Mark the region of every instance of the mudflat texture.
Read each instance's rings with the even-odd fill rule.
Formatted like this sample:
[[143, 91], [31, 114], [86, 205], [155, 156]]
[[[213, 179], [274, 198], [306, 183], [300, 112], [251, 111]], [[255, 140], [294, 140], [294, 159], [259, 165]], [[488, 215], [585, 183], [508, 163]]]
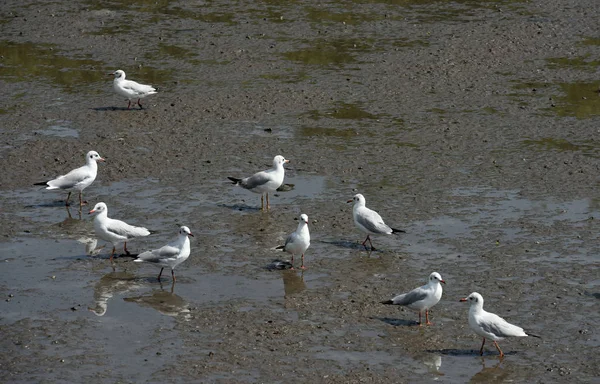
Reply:
[[[0, 251], [3, 275], [0, 285], [0, 382], [37, 382], [136, 383], [145, 382], [286, 383], [431, 382], [599, 382], [600, 263], [598, 175], [600, 8], [596, 0], [468, 1], [161, 1], [5, 1], [0, 4]], [[177, 282], [172, 286], [169, 272], [159, 284], [156, 269], [122, 256], [109, 263], [111, 245], [95, 239], [88, 206], [80, 213], [60, 202], [67, 194], [31, 186], [82, 165], [86, 151], [97, 150], [106, 160], [83, 197], [91, 204], [106, 201], [110, 216], [157, 231], [154, 235], [127, 243], [135, 254], [167, 244], [184, 224], [195, 234], [190, 258], [176, 270]], [[478, 353], [482, 341], [467, 326], [468, 305], [457, 301], [475, 290], [484, 296], [485, 308], [539, 336], [499, 341], [506, 356], [501, 360], [489, 340], [482, 358]], [[417, 313], [379, 302], [423, 284], [433, 270], [447, 281], [441, 302], [431, 310], [432, 326], [416, 327]], [[260, 196], [231, 185], [226, 176], [242, 177], [267, 168], [278, 153], [289, 159], [284, 188], [271, 197], [271, 211], [260, 212]], [[405, 229], [407, 234], [373, 237], [376, 251], [368, 252], [360, 244], [365, 238], [353, 225], [351, 205], [345, 201], [362, 192], [369, 207], [378, 211], [390, 226]], [[307, 270], [266, 270], [272, 260], [289, 258], [275, 249], [296, 228], [299, 213], [307, 213], [312, 239], [306, 255]], [[129, 79], [159, 87], [159, 93], [142, 100], [145, 109], [127, 109], [127, 102], [113, 92], [111, 72], [123, 69]]]

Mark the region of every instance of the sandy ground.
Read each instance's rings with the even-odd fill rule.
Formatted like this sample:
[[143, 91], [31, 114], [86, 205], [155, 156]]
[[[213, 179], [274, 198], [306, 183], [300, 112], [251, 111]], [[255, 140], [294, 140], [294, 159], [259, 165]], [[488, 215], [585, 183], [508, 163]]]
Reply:
[[[0, 371], [5, 382], [333, 382], [597, 382], [600, 375], [598, 325], [600, 318], [598, 147], [598, 8], [595, 1], [506, 1], [240, 2], [94, 1], [58, 2], [6, 1], [0, 5], [1, 53], [0, 136], [0, 250], [5, 267], [0, 288]], [[108, 246], [89, 254], [96, 245], [89, 215], [62, 207], [63, 195], [31, 186], [83, 164], [83, 155], [92, 148], [106, 158], [95, 183], [83, 193], [88, 202], [106, 201], [110, 215], [158, 231], [127, 246], [137, 252], [163, 245], [176, 234], [178, 225], [188, 225], [194, 234], [191, 258], [177, 270], [178, 283], [157, 282], [155, 269], [120, 258], [111, 266]], [[484, 295], [486, 308], [543, 337], [500, 341], [507, 356], [501, 360], [492, 345], [479, 357], [480, 339], [467, 327], [467, 305], [457, 301], [474, 290]], [[431, 271], [439, 271], [447, 282], [442, 300], [432, 311], [433, 327], [416, 327], [416, 313], [378, 303], [422, 284]], [[229, 185], [226, 176], [243, 176], [269, 167], [276, 153], [292, 160], [286, 172], [287, 189], [272, 197], [272, 210], [261, 213], [259, 196]], [[407, 235], [374, 238], [378, 252], [365, 252], [346, 201], [358, 192], [392, 225], [407, 230]], [[286, 257], [274, 250], [297, 225], [294, 219], [302, 212], [308, 214], [312, 238], [305, 272], [265, 270], [273, 259]], [[145, 109], [126, 110], [127, 102], [113, 93], [110, 72], [122, 68], [131, 79], [159, 86], [159, 94], [144, 100]]]

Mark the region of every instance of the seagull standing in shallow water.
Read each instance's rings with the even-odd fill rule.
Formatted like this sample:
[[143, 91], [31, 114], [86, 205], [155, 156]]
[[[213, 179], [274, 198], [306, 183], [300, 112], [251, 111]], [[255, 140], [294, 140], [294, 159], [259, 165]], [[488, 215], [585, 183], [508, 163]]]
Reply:
[[141, 253], [133, 262], [146, 262], [161, 268], [160, 272], [158, 276], [158, 280], [160, 283], [162, 271], [166, 267], [170, 267], [174, 283], [176, 280], [174, 273], [175, 267], [185, 261], [190, 256], [190, 243], [189, 236], [193, 236], [190, 230], [187, 226], [181, 226], [179, 232], [178, 237], [174, 240], [161, 248]]
[[131, 100], [138, 98], [137, 103], [142, 110], [143, 108], [140, 101], [144, 97], [157, 93], [156, 89], [150, 85], [140, 84], [134, 81], [128, 80], [125, 79], [126, 75], [124, 71], [118, 70], [108, 75], [114, 75], [113, 88], [116, 93], [129, 99], [128, 110], [131, 106]]
[[[87, 187], [92, 184], [96, 177], [98, 168], [97, 163], [98, 161], [102, 162], [106, 161], [95, 151], [89, 151], [86, 155], [86, 165], [73, 170], [66, 174], [60, 176], [55, 179], [46, 182], [36, 183], [33, 185], [46, 185], [48, 190], [59, 189], [67, 190], [70, 189], [74, 189], [79, 191], [80, 210], [85, 203], [82, 199], [82, 191]], [[72, 192], [69, 191], [65, 204], [69, 207], [69, 200]]]
[[128, 240], [137, 237], [143, 237], [152, 234], [149, 230], [143, 227], [136, 227], [119, 220], [108, 218], [107, 213], [107, 205], [102, 202], [98, 202], [95, 206], [89, 213], [90, 214], [96, 213], [96, 217], [94, 219], [94, 227], [96, 235], [101, 239], [113, 243], [113, 248], [110, 258], [111, 262], [116, 250], [116, 246], [122, 242], [124, 243], [124, 251], [128, 256], [130, 254], [126, 246]]
[[291, 254], [292, 255], [291, 260], [292, 268], [293, 270], [294, 256], [296, 254], [301, 254], [302, 264], [300, 268], [305, 270], [304, 263], [304, 254], [308, 248], [310, 244], [310, 235], [308, 225], [308, 216], [305, 214], [301, 214], [299, 218], [299, 223], [297, 228], [294, 232], [290, 234], [286, 240], [285, 244], [276, 248], [277, 249], [281, 249]]
[[346, 201], [349, 203], [354, 202], [353, 211], [353, 217], [356, 227], [360, 229], [362, 232], [367, 233], [367, 237], [362, 244], [367, 250], [366, 243], [368, 240], [372, 250], [375, 250], [370, 239], [370, 235], [400, 233], [405, 233], [405, 230], [394, 229], [387, 225], [376, 211], [370, 209], [365, 206], [366, 202], [364, 196], [361, 194], [356, 194], [353, 199]]
[[484, 338], [480, 350], [480, 355], [483, 355], [483, 349], [486, 339], [491, 339], [500, 354], [500, 357], [504, 357], [504, 354], [496, 342], [507, 337], [522, 337], [531, 336], [540, 338], [540, 336], [525, 333], [524, 329], [509, 323], [498, 315], [488, 312], [483, 309], [483, 305], [484, 301], [482, 296], [478, 292], [473, 292], [468, 297], [460, 299], [461, 302], [470, 302], [469, 317], [469, 324], [475, 333]]
[[432, 325], [428, 317], [428, 311], [440, 301], [443, 289], [440, 283], [445, 283], [440, 274], [436, 272], [432, 272], [429, 276], [428, 284], [414, 289], [407, 293], [402, 294], [395, 296], [392, 300], [383, 301], [382, 304], [407, 306], [405, 307], [418, 311], [419, 315], [419, 325], [422, 326], [422, 311], [425, 309], [426, 325]]
[[261, 210], [264, 210], [264, 195], [266, 192], [266, 198], [267, 210], [270, 209], [269, 200], [269, 192], [274, 192], [283, 184], [285, 172], [283, 165], [290, 162], [290, 161], [279, 155], [274, 157], [272, 169], [267, 170], [256, 173], [252, 176], [241, 179], [232, 177], [228, 177], [233, 183], [253, 192], [261, 194]]

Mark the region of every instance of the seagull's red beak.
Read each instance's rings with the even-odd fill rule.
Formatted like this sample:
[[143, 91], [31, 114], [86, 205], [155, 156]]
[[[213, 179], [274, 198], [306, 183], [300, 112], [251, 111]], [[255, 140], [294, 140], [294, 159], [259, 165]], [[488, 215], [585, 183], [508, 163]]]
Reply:
[[445, 284], [447, 283], [443, 280], [440, 280], [441, 283]]
[[188, 232], [188, 236], [194, 237], [193, 234], [189, 233]]
[[100, 158], [96, 161], [105, 162], [105, 159], [104, 158]]
[[462, 298], [458, 301], [463, 302], [465, 302], [469, 300], [466, 298]]
[[88, 214], [91, 214], [97, 212], [93, 209], [91, 210], [90, 210]]
[[351, 200], [347, 200], [347, 203], [349, 203], [353, 202], [353, 199], [349, 199]]
[[284, 160], [284, 163], [289, 163], [290, 161], [291, 160], [288, 159]]

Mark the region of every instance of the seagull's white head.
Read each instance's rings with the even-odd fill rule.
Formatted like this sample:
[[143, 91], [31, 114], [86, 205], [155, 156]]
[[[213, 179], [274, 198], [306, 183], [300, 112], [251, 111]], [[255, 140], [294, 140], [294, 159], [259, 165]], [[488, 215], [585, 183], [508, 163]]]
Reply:
[[106, 212], [107, 215], [107, 206], [104, 202], [100, 202], [96, 204], [93, 209], [89, 211], [89, 214], [97, 213], [99, 214], [103, 212]]
[[191, 232], [189, 228], [186, 226], [181, 226], [179, 231], [179, 235], [184, 236], [190, 236], [194, 237]]
[[363, 195], [361, 194], [357, 194], [355, 195], [354, 195], [353, 199], [347, 201], [347, 203], [349, 203], [354, 202], [355, 206], [365, 206], [366, 202], [366, 201]]
[[96, 162], [101, 161], [99, 162], [103, 162], [106, 160], [100, 156], [96, 151], [89, 151], [86, 155], [86, 163]]
[[114, 72], [109, 75], [114, 75], [115, 79], [125, 79], [125, 72], [121, 70], [118, 70]]
[[279, 166], [289, 162], [291, 161], [286, 159], [282, 156], [280, 155], [276, 155], [273, 160], [273, 164], [274, 168], [278, 168]]
[[482, 308], [483, 306], [483, 302], [484, 302], [483, 298], [479, 293], [475, 292], [472, 292], [468, 297], [460, 299], [461, 302], [469, 302], [471, 307], [477, 307]]
[[440, 282], [445, 284], [445, 282], [442, 278], [440, 274], [436, 272], [432, 272], [429, 276], [429, 282], [432, 283]]
[[304, 224], [308, 224], [308, 216], [305, 214], [301, 214], [299, 217], [300, 221], [306, 223]]

